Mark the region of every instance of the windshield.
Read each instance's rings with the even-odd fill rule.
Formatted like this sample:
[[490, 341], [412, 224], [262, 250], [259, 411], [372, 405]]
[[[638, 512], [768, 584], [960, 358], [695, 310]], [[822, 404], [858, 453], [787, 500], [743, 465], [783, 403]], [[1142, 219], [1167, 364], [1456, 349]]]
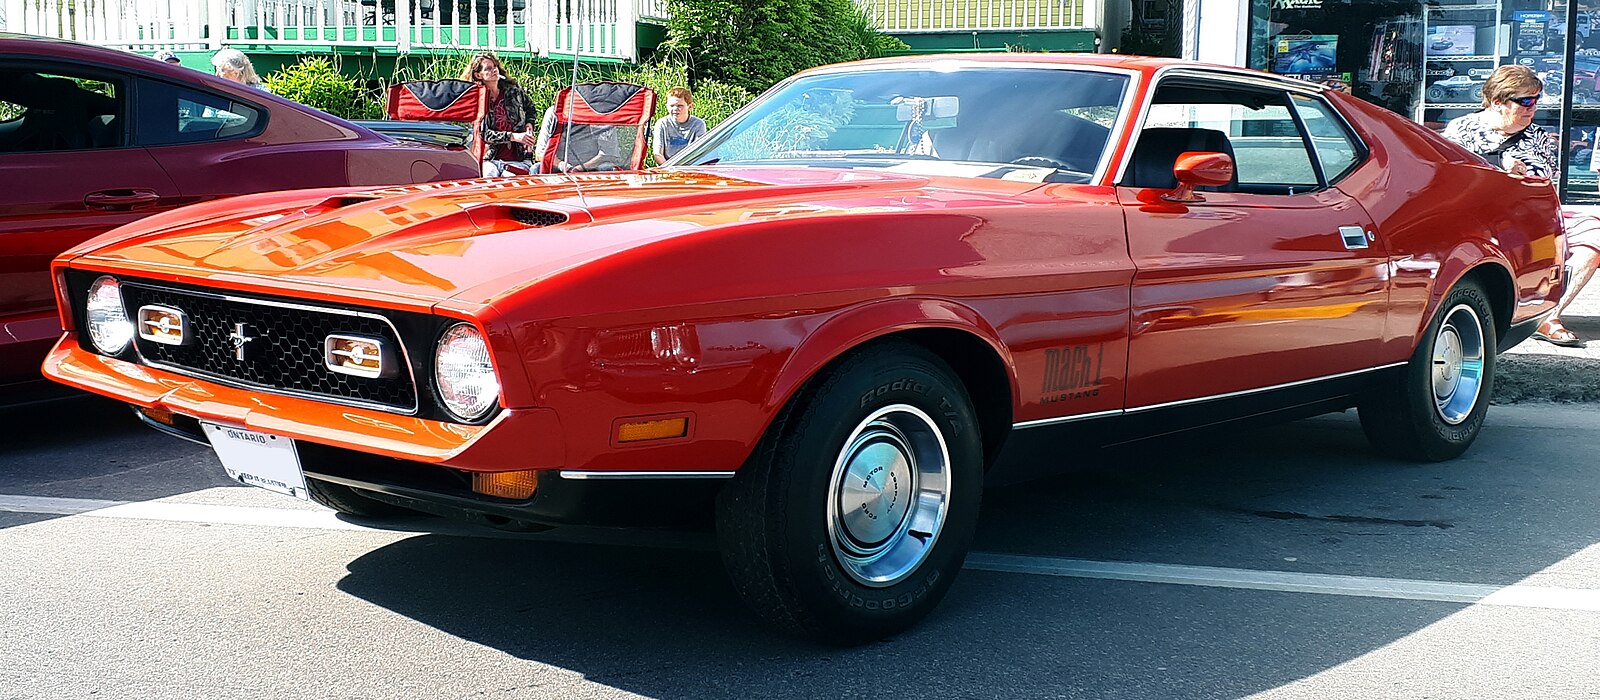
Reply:
[[765, 97], [734, 122], [723, 126], [672, 163], [678, 165], [783, 163], [825, 167], [868, 167], [924, 173], [1060, 182], [1088, 182], [1103, 155], [1129, 79], [1125, 75], [1081, 70], [1027, 68], [970, 68], [952, 71], [901, 69], [826, 74], [802, 78]]

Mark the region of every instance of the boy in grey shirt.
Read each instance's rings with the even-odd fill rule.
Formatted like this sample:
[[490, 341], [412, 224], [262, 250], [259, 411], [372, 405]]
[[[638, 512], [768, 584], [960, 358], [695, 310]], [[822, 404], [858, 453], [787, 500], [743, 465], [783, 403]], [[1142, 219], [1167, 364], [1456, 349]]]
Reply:
[[707, 126], [701, 118], [689, 115], [693, 103], [692, 92], [684, 87], [674, 87], [668, 91], [666, 105], [667, 115], [656, 121], [652, 129], [652, 150], [657, 164], [661, 164], [681, 151], [694, 141], [704, 136], [707, 131]]

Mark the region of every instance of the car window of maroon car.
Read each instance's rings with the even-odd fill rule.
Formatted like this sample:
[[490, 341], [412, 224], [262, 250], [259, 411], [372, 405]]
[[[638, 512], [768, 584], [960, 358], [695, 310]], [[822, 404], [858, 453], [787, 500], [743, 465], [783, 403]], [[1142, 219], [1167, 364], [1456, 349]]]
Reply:
[[254, 136], [265, 126], [266, 111], [227, 96], [157, 81], [147, 81], [140, 84], [139, 107], [140, 118], [137, 125], [137, 140], [143, 145], [154, 146], [226, 140]]
[[125, 112], [122, 84], [112, 79], [99, 79], [88, 74], [69, 69], [34, 65], [0, 63], [0, 153], [15, 153], [116, 148], [124, 145], [120, 118]]

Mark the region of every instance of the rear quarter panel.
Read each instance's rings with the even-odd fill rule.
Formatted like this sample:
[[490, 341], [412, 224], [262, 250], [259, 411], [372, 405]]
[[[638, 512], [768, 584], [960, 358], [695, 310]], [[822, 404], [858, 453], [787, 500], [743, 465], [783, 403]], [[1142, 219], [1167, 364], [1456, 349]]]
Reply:
[[1385, 335], [1385, 352], [1390, 363], [1407, 359], [1442, 297], [1468, 272], [1487, 265], [1497, 268], [1510, 280], [1511, 297], [1501, 300], [1512, 312], [1511, 323], [1527, 320], [1553, 308], [1559, 295], [1558, 272], [1559, 201], [1552, 186], [1514, 179], [1438, 135], [1396, 115], [1341, 93], [1329, 94], [1372, 151], [1369, 160], [1337, 185], [1359, 201], [1372, 217], [1390, 252], [1391, 312]]

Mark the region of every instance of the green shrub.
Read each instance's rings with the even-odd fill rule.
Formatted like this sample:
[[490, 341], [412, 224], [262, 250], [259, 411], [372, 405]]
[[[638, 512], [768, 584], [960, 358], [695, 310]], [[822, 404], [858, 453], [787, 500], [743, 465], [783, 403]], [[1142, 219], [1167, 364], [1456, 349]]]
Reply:
[[278, 95], [347, 119], [382, 119], [384, 107], [381, 100], [368, 95], [359, 82], [342, 74], [333, 61], [322, 57], [309, 57], [271, 74], [264, 80], [266, 88]]
[[820, 65], [879, 56], [886, 50], [904, 47], [903, 43], [878, 33], [867, 15], [851, 0], [668, 0], [672, 16], [668, 21], [665, 51], [692, 58], [689, 67], [694, 80], [714, 79], [757, 93], [795, 72]]

